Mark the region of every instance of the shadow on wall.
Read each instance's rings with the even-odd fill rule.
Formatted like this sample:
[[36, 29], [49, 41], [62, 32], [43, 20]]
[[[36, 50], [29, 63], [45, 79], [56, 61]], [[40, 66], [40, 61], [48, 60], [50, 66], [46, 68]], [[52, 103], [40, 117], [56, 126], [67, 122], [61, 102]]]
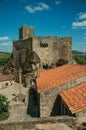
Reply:
[[55, 102], [54, 103], [52, 111], [50, 116], [75, 116], [75, 114], [72, 114], [70, 110], [68, 108], [64, 101], [62, 99], [60, 95], [59, 94], [56, 98]]
[[27, 114], [28, 114], [32, 117], [40, 117], [40, 108], [39, 101], [40, 103], [39, 99], [40, 101], [40, 96], [34, 88], [30, 88], [29, 92], [29, 96], [28, 105]]
[[56, 115], [60, 116], [61, 114], [61, 97], [59, 96], [57, 96], [55, 101], [53, 107], [51, 114], [51, 116], [58, 116]]

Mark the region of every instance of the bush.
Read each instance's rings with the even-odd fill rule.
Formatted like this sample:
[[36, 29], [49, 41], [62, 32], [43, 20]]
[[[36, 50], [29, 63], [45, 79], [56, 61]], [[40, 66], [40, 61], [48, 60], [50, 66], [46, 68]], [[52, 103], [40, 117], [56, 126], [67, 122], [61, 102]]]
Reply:
[[0, 94], [0, 120], [4, 120], [8, 118], [9, 116], [9, 102], [7, 98], [3, 95]]
[[86, 64], [86, 55], [74, 55], [73, 58], [77, 64]]
[[8, 119], [9, 115], [9, 112], [5, 113], [0, 114], [0, 121]]

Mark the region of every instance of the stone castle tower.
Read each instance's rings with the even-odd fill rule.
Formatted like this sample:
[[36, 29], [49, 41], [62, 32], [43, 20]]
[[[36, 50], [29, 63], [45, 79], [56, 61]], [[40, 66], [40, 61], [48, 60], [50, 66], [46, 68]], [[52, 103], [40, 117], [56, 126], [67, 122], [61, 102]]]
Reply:
[[34, 36], [34, 27], [31, 26], [29, 27], [25, 25], [21, 27], [20, 26], [19, 33], [19, 40], [14, 40], [13, 43], [13, 57], [14, 63], [15, 63], [17, 67], [22, 67], [20, 66], [24, 63], [27, 56], [31, 51], [34, 51], [39, 57], [42, 65], [47, 64], [47, 65], [56, 64], [56, 63], [59, 59], [63, 59], [69, 61], [71, 61], [72, 57], [72, 37], [65, 37], [49, 36]]
[[19, 29], [19, 39], [23, 39], [21, 40], [27, 39], [33, 37], [34, 37], [34, 27], [33, 26], [27, 27], [25, 24], [23, 27], [22, 25]]

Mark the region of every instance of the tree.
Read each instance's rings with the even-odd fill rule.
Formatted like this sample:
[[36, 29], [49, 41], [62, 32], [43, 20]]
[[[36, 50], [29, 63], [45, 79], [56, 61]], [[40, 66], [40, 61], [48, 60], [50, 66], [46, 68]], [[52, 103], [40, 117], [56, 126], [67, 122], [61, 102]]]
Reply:
[[76, 62], [78, 64], [86, 64], [86, 55], [74, 55], [73, 58]]
[[4, 95], [0, 94], [0, 120], [4, 120], [8, 118], [9, 116], [9, 104], [8, 97], [7, 99]]

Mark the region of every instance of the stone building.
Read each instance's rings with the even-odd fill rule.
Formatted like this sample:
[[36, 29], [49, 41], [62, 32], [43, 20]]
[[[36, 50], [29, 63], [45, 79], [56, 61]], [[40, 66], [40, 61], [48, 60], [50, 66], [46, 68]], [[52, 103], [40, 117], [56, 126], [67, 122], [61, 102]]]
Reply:
[[75, 116], [85, 116], [86, 114], [86, 82], [85, 82], [83, 83], [82, 83], [72, 88], [65, 90], [64, 91], [60, 93], [61, 101], [62, 105], [61, 103], [62, 107], [61, 105], [62, 110], [63, 114], [62, 112], [63, 115], [68, 114], [70, 113], [67, 113], [68, 108], [70, 110], [72, 114], [75, 114]]
[[43, 65], [48, 65], [48, 66], [52, 64], [54, 64], [54, 66], [59, 59], [63, 59], [67, 61], [71, 61], [72, 57], [72, 37], [65, 37], [49, 36], [34, 36], [34, 27], [30, 26], [32, 27], [23, 26], [21, 28], [20, 26], [19, 33], [19, 40], [14, 40], [13, 43], [13, 60], [17, 67], [21, 67], [21, 66], [24, 62], [29, 52], [30, 53], [32, 51], [36, 52], [40, 59], [41, 67], [43, 67]]
[[0, 90], [5, 88], [14, 86], [14, 80], [15, 80], [14, 76], [9, 74], [10, 75], [5, 75], [1, 73], [0, 74]]
[[52, 116], [66, 116], [64, 115], [71, 116], [81, 116], [86, 115], [86, 66], [84, 65], [66, 64], [68, 65], [65, 65], [47, 70], [44, 70], [40, 72], [40, 78], [39, 76], [36, 80], [36, 88], [34, 89], [30, 87], [29, 100], [30, 103], [28, 107], [29, 107], [29, 114], [31, 114], [33, 116], [47, 117]]

